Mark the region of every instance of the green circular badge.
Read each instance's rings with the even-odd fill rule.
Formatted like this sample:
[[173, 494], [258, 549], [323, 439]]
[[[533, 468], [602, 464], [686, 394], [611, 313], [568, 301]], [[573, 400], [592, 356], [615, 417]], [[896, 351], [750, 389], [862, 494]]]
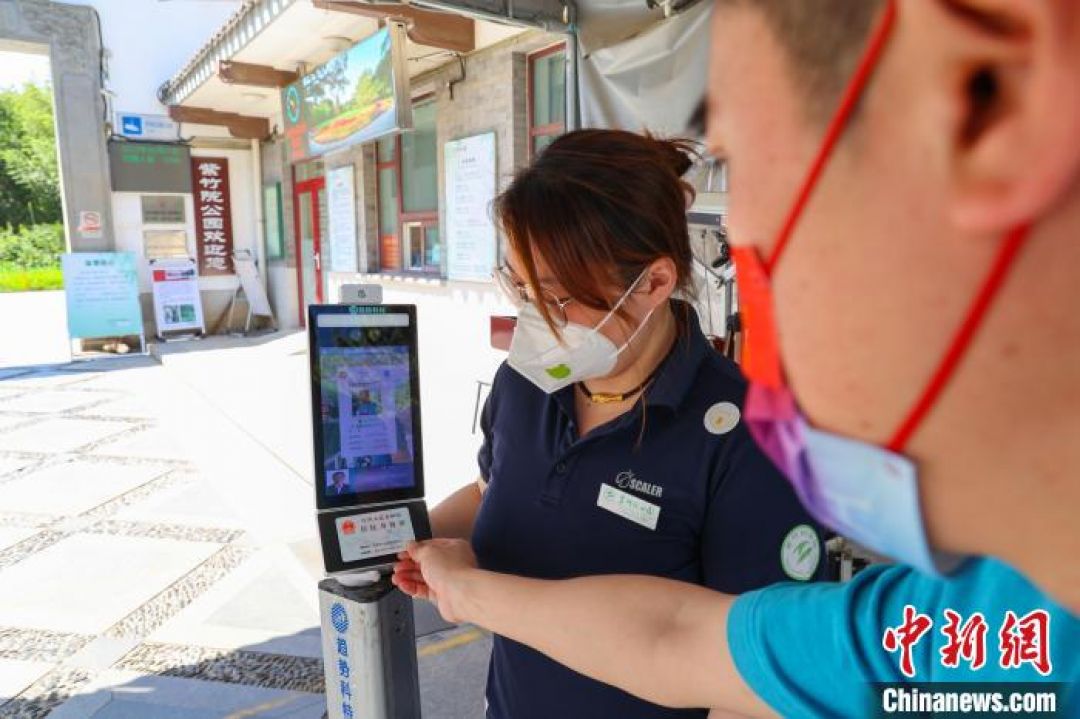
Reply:
[[781, 547], [781, 561], [784, 572], [791, 578], [798, 581], [805, 581], [813, 577], [819, 565], [821, 556], [821, 547], [817, 534], [809, 525], [801, 524], [791, 529], [786, 536]]
[[299, 92], [296, 86], [290, 86], [286, 91], [285, 111], [290, 123], [295, 124], [299, 123], [301, 118], [301, 100]]

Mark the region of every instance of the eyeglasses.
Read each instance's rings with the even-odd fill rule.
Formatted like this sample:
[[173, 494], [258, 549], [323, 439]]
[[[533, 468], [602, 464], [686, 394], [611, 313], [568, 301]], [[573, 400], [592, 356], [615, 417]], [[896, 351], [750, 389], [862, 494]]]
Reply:
[[559, 326], [565, 325], [567, 321], [565, 310], [566, 306], [575, 300], [571, 297], [559, 298], [549, 290], [541, 289], [538, 298], [534, 292], [527, 284], [520, 281], [509, 268], [504, 265], [495, 269], [493, 277], [497, 285], [510, 303], [520, 310], [526, 304], [532, 304], [536, 305], [538, 301], [543, 303], [547, 308], [552, 320]]

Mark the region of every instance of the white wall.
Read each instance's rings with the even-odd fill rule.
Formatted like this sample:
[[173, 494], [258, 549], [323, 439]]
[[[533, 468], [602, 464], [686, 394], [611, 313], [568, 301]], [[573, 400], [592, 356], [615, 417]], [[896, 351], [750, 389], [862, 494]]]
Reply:
[[296, 329], [300, 327], [297, 287], [298, 277], [296, 267], [275, 262], [270, 264], [268, 271], [269, 297], [274, 315], [279, 327], [283, 329]]
[[[255, 253], [258, 232], [255, 210], [256, 195], [252, 187], [251, 152], [238, 150], [209, 150], [197, 149], [192, 152], [193, 157], [226, 157], [229, 162], [229, 172], [234, 250], [248, 249]], [[162, 225], [143, 226], [141, 214], [141, 193], [127, 192], [113, 192], [113, 207], [117, 250], [134, 252], [138, 259], [140, 292], [146, 293], [151, 291], [148, 260], [144, 256], [144, 230], [173, 229]], [[183, 228], [187, 235], [189, 254], [195, 258], [196, 246], [193, 195], [184, 193], [186, 222]], [[238, 280], [233, 276], [200, 277], [200, 289], [206, 291], [230, 291], [236, 287]], [[144, 193], [149, 194], [171, 194], [167, 193]]]
[[137, 261], [138, 279], [140, 293], [151, 293], [151, 285], [148, 261], [144, 253], [144, 230], [156, 230], [183, 229], [187, 236], [188, 250], [193, 256], [195, 248], [192, 194], [164, 193], [145, 193], [147, 194], [180, 196], [185, 198], [185, 226], [155, 225], [146, 226], [142, 225], [141, 200], [142, 193], [126, 192], [112, 192], [114, 225], [117, 251], [134, 253]]
[[108, 52], [106, 88], [116, 94], [112, 99], [111, 110], [149, 114], [165, 114], [165, 109], [157, 99], [155, 90], [182, 68], [195, 53], [241, 5], [240, 0], [174, 0], [167, 2], [148, 0], [65, 0], [71, 4], [90, 5], [100, 14], [104, 45]]

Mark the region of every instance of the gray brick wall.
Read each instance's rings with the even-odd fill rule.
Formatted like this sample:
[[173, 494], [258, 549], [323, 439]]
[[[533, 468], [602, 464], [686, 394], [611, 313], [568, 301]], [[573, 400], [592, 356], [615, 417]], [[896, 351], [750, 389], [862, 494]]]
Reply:
[[[454, 84], [452, 100], [447, 82], [460, 77], [460, 68], [455, 64], [413, 80], [417, 88], [433, 80], [436, 87], [440, 206], [446, 195], [442, 148], [447, 142], [494, 130], [496, 137], [497, 188], [501, 190], [509, 184], [516, 170], [528, 163], [527, 96], [527, 54], [560, 41], [560, 36], [539, 32], [529, 32], [466, 57], [466, 80]], [[446, 238], [445, 215], [440, 212], [440, 236]]]

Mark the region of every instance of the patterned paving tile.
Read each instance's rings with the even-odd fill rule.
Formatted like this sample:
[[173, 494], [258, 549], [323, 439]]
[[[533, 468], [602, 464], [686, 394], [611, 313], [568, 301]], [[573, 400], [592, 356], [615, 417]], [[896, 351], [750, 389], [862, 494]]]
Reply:
[[24, 540], [12, 545], [0, 552], [0, 570], [16, 564], [54, 545], [65, 537], [65, 533], [46, 530], [35, 534]]
[[25, 470], [0, 484], [0, 505], [10, 511], [49, 513], [60, 515], [75, 515], [84, 513], [139, 487], [165, 474], [169, 469], [163, 465], [143, 465], [118, 462], [103, 463], [99, 461], [89, 461], [77, 456], [67, 456], [49, 461], [38, 468]]
[[169, 644], [145, 643], [115, 664], [117, 668], [165, 675], [304, 692], [323, 692], [324, 676], [321, 659], [298, 657], [241, 650], [234, 651]]
[[60, 387], [69, 387], [93, 380], [98, 375], [86, 372], [29, 372], [17, 374], [4, 380], [2, 386], [11, 388], [26, 389], [44, 389]]
[[0, 658], [30, 661], [44, 661], [59, 662], [78, 651], [94, 638], [89, 635], [59, 632], [44, 630], [7, 627], [0, 627]]
[[10, 399], [0, 396], [0, 407], [6, 412], [21, 412], [33, 414], [59, 414], [71, 412], [75, 410], [85, 410], [94, 406], [104, 404], [116, 397], [94, 392], [77, 391], [47, 390], [49, 391], [26, 392]]
[[38, 530], [33, 528], [19, 527], [6, 527], [0, 526], [0, 550], [6, 549], [36, 534]]
[[180, 483], [194, 481], [194, 475], [181, 471], [173, 470], [128, 492], [85, 512], [82, 516], [88, 518], [104, 518], [114, 515], [122, 509], [145, 499], [165, 489]]
[[251, 549], [235, 545], [230, 545], [221, 549], [194, 569], [107, 630], [104, 634], [112, 637], [147, 636], [188, 605], [214, 584], [244, 561], [252, 553]]
[[0, 451], [0, 482], [4, 482], [24, 471], [40, 466], [49, 461], [49, 455], [40, 453], [8, 452]]
[[164, 429], [151, 423], [147, 423], [120, 434], [115, 435], [91, 446], [81, 448], [81, 451], [128, 457], [162, 458], [178, 460], [186, 459], [186, 455], [175, 438]]
[[[0, 411], [0, 432], [12, 431], [19, 428], [39, 422], [42, 418], [38, 416], [22, 413], [11, 413]], [[3, 404], [0, 404], [1, 409]]]
[[2, 622], [11, 626], [91, 634], [101, 633], [133, 616], [142, 619], [130, 626], [127, 634], [142, 636], [140, 626], [156, 627], [157, 616], [154, 610], [166, 616], [174, 608], [160, 599], [178, 594], [172, 587], [187, 588], [192, 595], [202, 587], [192, 587], [191, 575], [206, 576], [208, 571], [196, 571], [219, 553], [217, 545], [153, 538], [71, 533], [59, 538], [49, 529], [15, 546], [16, 549], [34, 540], [52, 543], [0, 571], [0, 606], [4, 606]]
[[57, 517], [52, 515], [34, 513], [14, 512], [9, 512], [5, 511], [0, 513], [0, 527], [38, 528], [47, 526], [56, 521]]
[[[123, 428], [107, 435], [81, 445], [74, 450], [79, 453], [92, 453], [104, 447], [119, 447], [132, 439], [155, 429], [154, 424], [146, 422], [135, 424], [122, 419], [112, 418], [100, 418], [91, 420], [82, 420], [109, 424]], [[121, 451], [116, 453], [122, 456], [127, 456], [126, 452]], [[154, 458], [153, 455], [144, 455], [144, 458]], [[76, 418], [79, 415], [71, 415]]]
[[[43, 662], [6, 659], [0, 657], [0, 707], [11, 698], [21, 693], [39, 679], [54, 668], [51, 662]], [[4, 710], [0, 709], [0, 714]]]
[[118, 535], [136, 537], [148, 537], [223, 544], [228, 544], [242, 535], [244, 531], [210, 527], [204, 527], [111, 519], [98, 522], [82, 531], [86, 533]]
[[112, 421], [94, 421], [61, 417], [50, 417], [44, 421], [0, 434], [0, 450], [34, 452], [49, 454], [72, 451], [89, 446], [94, 446], [111, 436], [130, 429], [128, 424]]
[[56, 708], [65, 702], [92, 678], [92, 673], [81, 669], [66, 669], [60, 668], [49, 673], [37, 681], [21, 694], [1, 706], [0, 711], [5, 719], [44, 719]]

